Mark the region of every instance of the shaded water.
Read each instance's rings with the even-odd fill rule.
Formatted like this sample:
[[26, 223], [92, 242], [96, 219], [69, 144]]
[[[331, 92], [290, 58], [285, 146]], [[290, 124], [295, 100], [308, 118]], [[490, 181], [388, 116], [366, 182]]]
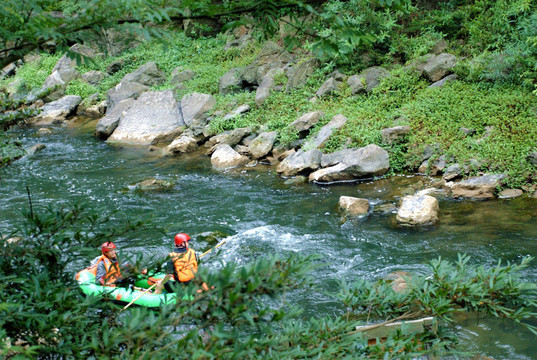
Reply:
[[[0, 232], [8, 232], [18, 221], [20, 209], [27, 206], [26, 184], [31, 190], [34, 204], [65, 204], [78, 200], [90, 201], [96, 208], [119, 209], [124, 217], [149, 217], [168, 230], [168, 234], [117, 239], [117, 243], [123, 251], [155, 252], [164, 256], [168, 253], [173, 233], [183, 231], [193, 235], [218, 230], [232, 234], [221, 253], [222, 261], [243, 263], [268, 253], [283, 253], [322, 254], [324, 264], [316, 276], [320, 291], [295, 296], [287, 300], [305, 308], [304, 316], [339, 315], [345, 310], [326, 292], [337, 291], [339, 280], [351, 281], [358, 277], [376, 279], [394, 271], [425, 272], [425, 263], [439, 256], [455, 260], [459, 251], [472, 255], [472, 263], [493, 265], [498, 258], [517, 262], [525, 255], [537, 256], [537, 200], [527, 198], [481, 202], [457, 201], [446, 198], [440, 199], [440, 222], [437, 226], [424, 229], [401, 229], [393, 224], [394, 213], [373, 212], [366, 218], [343, 222], [336, 208], [341, 195], [369, 198], [375, 211], [387, 202], [396, 203], [401, 190], [416, 182], [415, 178], [400, 177], [368, 183], [337, 185], [326, 187], [309, 184], [286, 186], [272, 168], [261, 166], [244, 171], [219, 172], [212, 170], [208, 157], [186, 156], [179, 158], [161, 158], [141, 148], [111, 146], [92, 137], [93, 122], [80, 127], [54, 129], [53, 135], [39, 136], [36, 129], [23, 130], [19, 134], [27, 147], [40, 142], [48, 146], [43, 152], [20, 160], [1, 170], [0, 181]], [[507, 321], [461, 319], [457, 326], [457, 331], [466, 348], [500, 359], [537, 359], [536, 338], [528, 331]], [[123, 191], [127, 186], [150, 177], [174, 181], [176, 185], [171, 191], [140, 193]], [[537, 281], [537, 261], [526, 274], [528, 280]], [[216, 259], [204, 263], [213, 267], [218, 266]]]

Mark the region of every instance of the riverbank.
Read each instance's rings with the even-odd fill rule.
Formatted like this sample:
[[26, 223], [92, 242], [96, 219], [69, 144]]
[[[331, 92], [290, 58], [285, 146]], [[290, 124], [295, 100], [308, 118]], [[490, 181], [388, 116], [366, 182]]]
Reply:
[[[164, 77], [158, 82], [150, 83], [148, 90], [156, 92], [172, 89], [175, 99], [181, 100], [192, 93], [203, 93], [214, 98], [214, 103], [204, 115], [209, 132], [215, 134], [240, 128], [249, 128], [252, 134], [276, 131], [275, 147], [300, 149], [304, 144], [318, 136], [320, 131], [337, 115], [345, 116], [346, 122], [334, 129], [331, 135], [320, 147], [323, 153], [331, 153], [346, 148], [358, 148], [372, 144], [380, 146], [389, 153], [389, 175], [420, 173], [440, 175], [453, 165], [466, 170], [460, 172], [461, 177], [493, 172], [506, 175], [501, 187], [523, 189], [529, 196], [536, 193], [535, 139], [537, 132], [534, 97], [530, 91], [515, 87], [485, 86], [462, 79], [449, 82], [441, 87], [429, 87], [430, 81], [405, 66], [394, 64], [387, 68], [389, 76], [382, 78], [380, 84], [369, 92], [354, 94], [348, 80], [353, 73], [341, 74], [336, 89], [320, 97], [316, 95], [334, 68], [326, 65], [314, 68], [304, 84], [291, 91], [277, 91], [277, 86], [286, 87], [290, 77], [283, 73], [275, 76], [274, 88], [262, 105], [256, 104], [256, 91], [222, 91], [222, 78], [232, 69], [248, 67], [255, 63], [267, 44], [250, 41], [242, 49], [226, 48], [232, 38], [221, 35], [215, 38], [193, 40], [179, 33], [170, 44], [145, 43], [114, 58], [108, 57], [94, 64], [86, 64], [76, 67], [82, 76], [100, 71], [102, 79], [93, 85], [82, 78], [73, 80], [65, 87], [65, 94], [81, 96], [80, 113], [105, 99], [110, 88], [142, 65], [153, 61]], [[41, 86], [60, 55], [42, 55], [20, 68], [15, 78], [3, 83], [13, 87], [18, 83], [20, 89]], [[290, 125], [304, 114], [320, 111], [323, 115], [305, 129]], [[395, 140], [383, 137], [383, 132], [393, 129], [407, 129]], [[233, 116], [231, 111], [246, 105], [248, 110]], [[120, 70], [110, 75], [106, 70], [120, 65]], [[208, 138], [196, 139], [197, 144], [203, 144]], [[189, 73], [188, 78], [180, 78]]]

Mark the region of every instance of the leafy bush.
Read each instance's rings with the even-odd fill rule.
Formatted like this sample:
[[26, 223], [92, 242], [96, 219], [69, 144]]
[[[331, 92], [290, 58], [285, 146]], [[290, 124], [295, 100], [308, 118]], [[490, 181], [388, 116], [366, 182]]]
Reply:
[[[0, 353], [4, 358], [21, 357], [113, 358], [164, 359], [172, 354], [179, 359], [200, 358], [237, 359], [293, 358], [298, 359], [346, 357], [351, 353], [357, 358], [385, 358], [394, 355], [403, 358], [429, 353], [445, 354], [456, 343], [442, 332], [418, 334], [394, 333], [381, 345], [369, 345], [355, 328], [363, 322], [348, 315], [341, 318], [322, 317], [303, 320], [296, 316], [301, 312], [285, 303], [284, 294], [289, 291], [303, 291], [311, 286], [310, 274], [317, 261], [313, 258], [283, 258], [273, 257], [261, 258], [240, 267], [235, 264], [225, 264], [216, 272], [210, 272], [201, 266], [192, 286], [177, 287], [178, 295], [191, 295], [195, 300], [164, 306], [157, 311], [132, 307], [126, 312], [103, 298], [82, 296], [70, 269], [74, 266], [84, 267], [96, 254], [97, 244], [127, 236], [134, 231], [139, 237], [150, 224], [137, 221], [118, 223], [117, 214], [98, 213], [84, 206], [76, 205], [69, 208], [34, 208], [24, 212], [21, 227], [8, 236], [0, 236]], [[369, 319], [406, 319], [423, 314], [437, 316], [442, 324], [450, 321], [450, 314], [459, 309], [482, 312], [492, 316], [511, 318], [535, 332], [534, 327], [523, 321], [535, 317], [536, 285], [523, 282], [518, 274], [528, 265], [530, 258], [525, 258], [520, 265], [510, 264], [489, 269], [467, 266], [469, 258], [462, 255], [455, 264], [439, 259], [430, 263], [431, 276], [415, 276], [407, 293], [394, 293], [389, 284], [360, 281], [350, 286], [343, 284], [340, 299], [354, 314]], [[213, 286], [212, 290], [200, 293], [195, 292], [203, 280]], [[148, 263], [143, 258], [137, 260], [135, 268]], [[151, 261], [151, 270], [163, 261]]]
[[[63, 54], [60, 53], [52, 55], [44, 53], [40, 53], [36, 60], [24, 63], [24, 64], [16, 70], [16, 79], [20, 79], [28, 91], [35, 89], [41, 88], [46, 78], [51, 74], [52, 70], [59, 59]], [[14, 78], [3, 80], [4, 83], [10, 82], [14, 80]]]
[[77, 79], [70, 82], [67, 86], [65, 92], [66, 95], [77, 95], [84, 99], [93, 94], [97, 92], [97, 88], [90, 84], [85, 81]]
[[524, 282], [520, 276], [521, 271], [526, 268], [533, 259], [529, 257], [524, 258], [519, 265], [507, 262], [504, 266], [499, 260], [496, 267], [486, 268], [482, 266], [472, 267], [468, 266], [469, 256], [459, 254], [458, 261], [453, 263], [440, 258], [430, 261], [428, 270], [431, 274], [406, 277], [407, 290], [395, 293], [390, 282], [382, 281], [377, 283], [359, 280], [351, 286], [343, 288], [340, 297], [352, 313], [358, 317], [377, 318], [387, 320], [411, 314], [415, 317], [426, 316], [434, 316], [441, 321], [453, 322], [452, 315], [458, 311], [472, 312], [483, 315], [495, 317], [504, 317], [512, 319], [537, 335], [537, 327], [524, 321], [537, 317], [537, 284]]

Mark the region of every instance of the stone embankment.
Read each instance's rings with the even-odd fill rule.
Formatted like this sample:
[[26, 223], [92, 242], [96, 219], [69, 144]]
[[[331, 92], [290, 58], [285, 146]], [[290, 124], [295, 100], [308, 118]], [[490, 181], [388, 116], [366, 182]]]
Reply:
[[[278, 144], [278, 133], [263, 126], [256, 128], [244, 127], [213, 135], [209, 126], [215, 112], [216, 100], [211, 94], [191, 93], [177, 100], [174, 90], [150, 91], [150, 87], [162, 85], [168, 77], [154, 62], [149, 62], [123, 77], [119, 83], [108, 91], [106, 102], [97, 103], [77, 96], [61, 96], [68, 81], [81, 78], [73, 61], [64, 56], [57, 63], [42, 90], [53, 90], [42, 110], [32, 122], [42, 125], [65, 122], [74, 114], [83, 112], [100, 117], [94, 133], [98, 138], [114, 143], [152, 146], [152, 150], [158, 149], [164, 156], [175, 156], [204, 149], [215, 169], [221, 170], [260, 163], [272, 164], [278, 173], [290, 182], [299, 183], [306, 181], [322, 184], [364, 180], [386, 175], [390, 169], [389, 153], [376, 143], [359, 148], [347, 148], [331, 153], [323, 153], [326, 142], [334, 132], [346, 125], [347, 119], [344, 114], [339, 114], [328, 120], [321, 110], [299, 115], [288, 127], [299, 135], [299, 141], [284, 145]], [[220, 79], [219, 92], [223, 95], [244, 91], [256, 91], [255, 106], [261, 107], [271, 94], [278, 91], [290, 91], [302, 85], [319, 64], [313, 59], [298, 59], [274, 43], [268, 42], [251, 64], [243, 68], [232, 68]], [[484, 173], [462, 180], [482, 165], [477, 159], [470, 165], [453, 163], [445, 156], [438, 156], [438, 150], [433, 146], [423, 152], [418, 173], [443, 176], [443, 188], [455, 198], [490, 199], [498, 196], [498, 191], [506, 177]], [[382, 79], [390, 76], [389, 70], [379, 67], [373, 67], [348, 77], [336, 71], [330, 74], [311, 101], [336, 91], [346, 82], [354, 96], [370, 92], [379, 85]], [[438, 221], [439, 204], [436, 198], [428, 194], [415, 193], [403, 197], [396, 216], [397, 223], [406, 226], [432, 225]], [[441, 53], [424, 58], [408, 66], [430, 81], [432, 87], [439, 87], [448, 81], [457, 81], [452, 71], [456, 63], [455, 55]], [[402, 119], [396, 119], [393, 127], [383, 129], [380, 135], [385, 146], [404, 142], [413, 129]], [[347, 215], [365, 215], [370, 211], [370, 201], [345, 196], [340, 201], [340, 207]], [[192, 70], [181, 68], [173, 69], [171, 82], [176, 90], [184, 87], [184, 83], [197, 76]], [[243, 103], [227, 114], [223, 119], [230, 119], [250, 111], [250, 106]], [[89, 56], [100, 56], [87, 47], [75, 45], [70, 50]], [[90, 73], [81, 77], [90, 82], [99, 82], [108, 74]], [[521, 191], [509, 190], [499, 194], [503, 199], [520, 196]], [[288, 78], [285, 87], [277, 81], [282, 75]], [[528, 159], [537, 163], [537, 155], [531, 153]]]

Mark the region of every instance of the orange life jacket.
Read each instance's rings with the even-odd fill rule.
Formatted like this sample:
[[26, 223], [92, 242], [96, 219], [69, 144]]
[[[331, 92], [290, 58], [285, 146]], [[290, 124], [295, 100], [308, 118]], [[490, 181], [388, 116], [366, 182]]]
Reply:
[[97, 272], [97, 268], [100, 262], [104, 262], [106, 273], [104, 279], [105, 281], [104, 286], [115, 286], [114, 284], [121, 275], [121, 272], [119, 268], [119, 264], [115, 264], [105, 256], [101, 254], [101, 256], [96, 263], [86, 269], [96, 276]]
[[169, 253], [174, 265], [175, 271], [175, 280], [182, 282], [186, 282], [193, 279], [198, 268], [198, 265], [194, 249], [187, 249], [186, 253], [177, 253], [173, 252]]

